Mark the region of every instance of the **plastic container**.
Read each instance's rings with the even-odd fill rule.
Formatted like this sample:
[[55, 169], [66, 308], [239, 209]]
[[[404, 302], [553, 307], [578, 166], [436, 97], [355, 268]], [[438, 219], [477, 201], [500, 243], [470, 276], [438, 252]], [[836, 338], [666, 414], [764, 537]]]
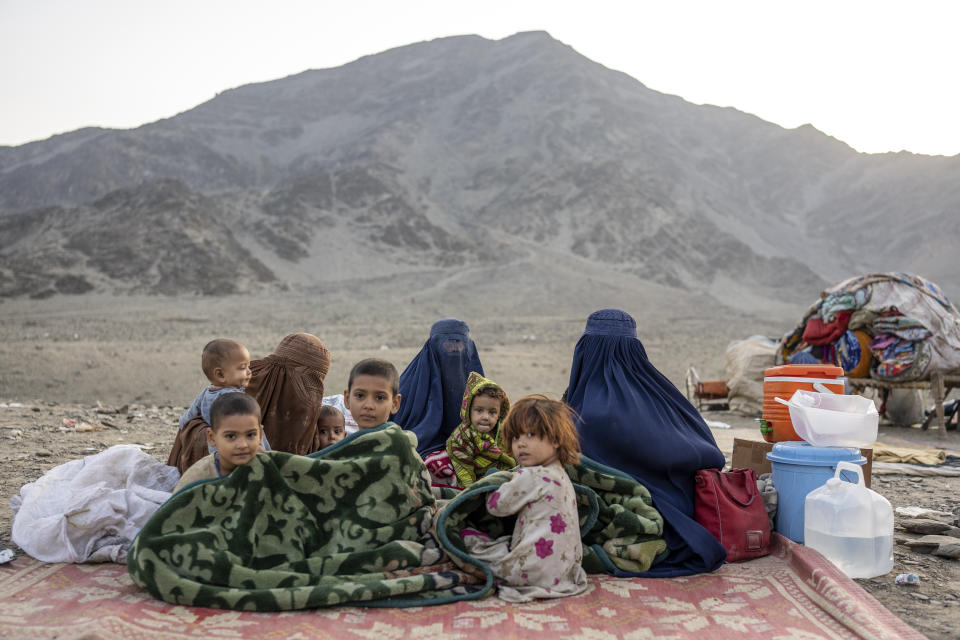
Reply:
[[846, 391], [842, 367], [827, 365], [783, 365], [766, 369], [764, 375], [762, 417], [766, 424], [766, 429], [761, 432], [767, 442], [797, 441], [802, 440], [794, 428], [788, 408], [775, 401], [778, 396], [787, 402], [798, 389], [838, 394], [842, 395]]
[[787, 406], [795, 432], [801, 438], [815, 447], [871, 447], [877, 438], [879, 415], [872, 400], [858, 395], [838, 395], [800, 390], [796, 390], [789, 402], [777, 397], [776, 401]]
[[[849, 462], [839, 462], [834, 477], [829, 479], [823, 486], [809, 493], [805, 501], [804, 544], [820, 552], [851, 578], [871, 578], [888, 573], [893, 567], [893, 540], [894, 520], [892, 507], [885, 498], [865, 486], [861, 468]], [[847, 470], [857, 474], [857, 483], [844, 482], [840, 477]]]
[[[766, 457], [771, 463], [774, 486], [778, 493], [778, 506], [775, 522], [776, 531], [796, 542], [804, 543], [804, 504], [807, 494], [823, 485], [834, 476], [838, 463], [843, 461], [862, 466], [866, 461], [857, 448], [829, 447], [814, 447], [806, 442], [790, 441], [775, 444]], [[855, 476], [849, 470], [843, 474], [851, 482], [855, 481]]]

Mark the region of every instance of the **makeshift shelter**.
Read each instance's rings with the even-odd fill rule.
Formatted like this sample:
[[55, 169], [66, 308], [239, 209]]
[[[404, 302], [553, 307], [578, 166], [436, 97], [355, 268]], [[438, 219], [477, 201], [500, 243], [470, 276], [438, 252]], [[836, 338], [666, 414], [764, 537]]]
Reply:
[[870, 378], [892, 382], [923, 380], [934, 374], [946, 374], [960, 369], [960, 314], [937, 285], [918, 276], [899, 272], [858, 276], [841, 282], [823, 291], [819, 300], [812, 304], [798, 325], [783, 337], [777, 355], [778, 363], [823, 363], [840, 365], [849, 378]]

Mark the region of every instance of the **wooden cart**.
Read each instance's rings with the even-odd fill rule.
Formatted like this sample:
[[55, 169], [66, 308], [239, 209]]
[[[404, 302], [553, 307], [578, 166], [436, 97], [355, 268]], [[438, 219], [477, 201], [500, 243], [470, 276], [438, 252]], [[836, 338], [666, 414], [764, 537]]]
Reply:
[[943, 404], [952, 389], [960, 388], [960, 372], [952, 372], [948, 374], [940, 373], [931, 373], [928, 379], [906, 382], [894, 382], [878, 380], [870, 378], [848, 378], [847, 383], [849, 390], [854, 393], [858, 393], [867, 388], [886, 389], [914, 389], [929, 390], [935, 404], [935, 411], [928, 415], [922, 425], [922, 429], [928, 429], [933, 419], [937, 419], [938, 438], [942, 439], [946, 438], [946, 429]]

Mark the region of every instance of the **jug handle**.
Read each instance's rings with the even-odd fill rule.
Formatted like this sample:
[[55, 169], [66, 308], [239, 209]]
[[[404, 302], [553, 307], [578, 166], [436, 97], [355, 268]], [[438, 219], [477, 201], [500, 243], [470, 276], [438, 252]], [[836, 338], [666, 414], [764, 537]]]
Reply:
[[821, 393], [826, 394], [834, 395], [834, 392], [830, 389], [824, 384], [820, 382], [816, 382], [812, 385], [815, 390]]
[[865, 487], [865, 483], [863, 473], [861, 466], [847, 461], [838, 461], [834, 477], [842, 480], [841, 475], [841, 471], [846, 470], [855, 472], [858, 476], [858, 482], [856, 484], [861, 487]]

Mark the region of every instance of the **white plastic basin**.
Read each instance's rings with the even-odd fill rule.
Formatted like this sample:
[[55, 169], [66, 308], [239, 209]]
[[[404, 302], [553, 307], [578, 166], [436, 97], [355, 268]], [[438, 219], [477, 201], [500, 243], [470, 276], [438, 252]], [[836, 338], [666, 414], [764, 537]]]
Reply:
[[843, 395], [797, 390], [788, 402], [780, 398], [775, 399], [788, 407], [792, 422], [797, 435], [810, 444], [819, 447], [871, 447], [876, 440], [878, 432], [879, 415], [872, 400], [858, 395]]

